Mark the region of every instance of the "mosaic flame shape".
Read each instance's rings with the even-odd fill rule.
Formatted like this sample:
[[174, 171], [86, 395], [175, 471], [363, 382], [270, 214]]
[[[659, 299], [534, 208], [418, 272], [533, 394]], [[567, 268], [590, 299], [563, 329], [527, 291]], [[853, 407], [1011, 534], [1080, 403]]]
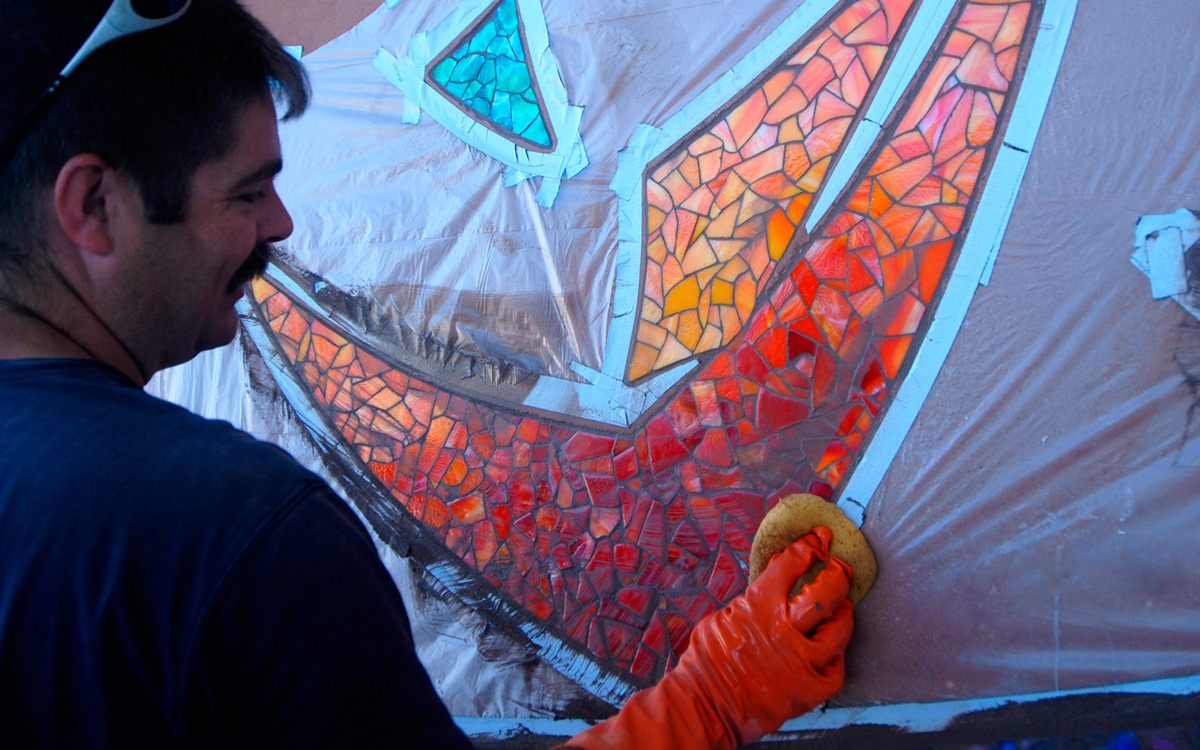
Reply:
[[700, 366], [627, 432], [589, 428], [464, 396], [383, 359], [331, 324], [278, 281], [263, 278], [252, 287], [256, 313], [296, 379], [343, 446], [347, 459], [376, 488], [370, 512], [464, 602], [592, 664], [587, 688], [610, 697], [655, 680], [675, 659], [695, 623], [743, 590], [751, 538], [765, 512], [780, 495], [806, 490], [833, 497], [902, 378], [968, 228], [1034, 34], [1039, 6], [1027, 0], [962, 2], [857, 175], [810, 239], [799, 236], [800, 221], [910, 10], [902, 0], [861, 0], [843, 5], [704, 127], [647, 171], [645, 296], [631, 376], [688, 357], [700, 357]]
[[646, 234], [642, 310], [628, 376], [632, 380], [727, 344], [741, 331], [808, 210], [883, 66], [896, 35], [912, 5], [911, 0], [856, 3], [739, 97], [730, 110], [650, 168], [645, 191]]

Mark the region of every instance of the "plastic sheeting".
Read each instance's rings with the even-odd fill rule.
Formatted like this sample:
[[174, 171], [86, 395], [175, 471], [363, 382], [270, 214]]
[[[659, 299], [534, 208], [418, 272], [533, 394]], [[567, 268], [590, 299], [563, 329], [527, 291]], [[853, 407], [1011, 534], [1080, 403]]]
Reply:
[[[527, 182], [505, 187], [506, 165], [469, 148], [427, 114], [415, 128], [403, 125], [405, 98], [372, 64], [379, 48], [407, 54], [410, 37], [437, 27], [457, 6], [447, 3], [405, 3], [395, 10], [381, 7], [346, 34], [305, 58], [319, 94], [308, 116], [283, 129], [287, 162], [306, 165], [282, 175], [278, 187], [294, 214], [305, 218], [285, 247], [293, 262], [339, 290], [365, 297], [392, 317], [375, 321], [367, 334], [385, 350], [408, 330], [427, 333], [456, 351], [571, 379], [570, 361], [598, 367], [604, 346], [604, 329], [591, 324], [605, 317], [613, 279], [612, 257], [585, 249], [610, 245], [617, 217], [595, 212], [594, 205], [605, 200], [606, 185], [590, 178], [582, 190], [564, 191], [552, 212], [543, 211], [535, 201], [535, 188]], [[606, 138], [591, 139], [594, 148], [614, 159], [618, 144]], [[572, 93], [581, 87], [572, 75]]]
[[876, 588], [861, 609], [848, 686], [841, 699], [849, 703], [919, 701], [1070, 689], [1192, 674], [1200, 671], [1200, 563], [1193, 536], [1200, 523], [1200, 444], [1195, 439], [1200, 400], [1200, 325], [1175, 303], [1153, 300], [1147, 279], [1128, 262], [1139, 217], [1200, 205], [1200, 140], [1188, 102], [1200, 93], [1193, 36], [1200, 27], [1200, 8], [1180, 1], [1133, 14], [1114, 4], [1081, 3], [1047, 114], [989, 286], [980, 291], [918, 419], [869, 506], [864, 531], [874, 544], [889, 583]]
[[[1200, 82], [1194, 47], [1200, 11], [1191, 0], [1170, 0], [1134, 9], [1113, 4], [1082, 3], [990, 284], [978, 292], [936, 382], [867, 508], [864, 529], [880, 561], [880, 578], [859, 609], [842, 706], [921, 703], [1090, 688], [1200, 674], [1200, 567], [1192, 532], [1200, 527], [1200, 385], [1200, 324], [1171, 301], [1154, 301], [1145, 278], [1128, 262], [1137, 218], [1200, 205], [1200, 135], [1190, 124]], [[311, 114], [282, 130], [287, 168], [278, 183], [298, 226], [285, 248], [290, 261], [348, 297], [382, 311], [364, 322], [363, 337], [388, 352], [413, 331], [485, 361], [516, 363], [525, 372], [573, 378], [570, 362], [601, 368], [614, 272], [616, 197], [608, 187], [638, 123], [661, 124], [746, 55], [798, 2], [620, 3], [544, 2], [550, 38], [572, 104], [585, 107], [582, 135], [592, 164], [562, 187], [551, 211], [535, 206], [528, 183], [504, 186], [503, 166], [468, 148], [433, 121], [403, 125], [403, 96], [372, 67], [375, 49], [441, 23], [451, 3], [405, 0], [394, 9], [380, 8], [334, 42], [305, 56], [317, 93]], [[476, 716], [585, 715], [595, 707], [569, 681], [529, 659], [459, 607], [427, 595], [404, 564], [390, 560], [415, 611], [422, 654], [455, 714]], [[226, 376], [216, 383], [195, 365], [160, 378], [160, 390], [202, 411], [223, 415], [283, 444], [317, 467], [320, 454], [249, 348], [246, 354], [254, 381], [235, 388], [242, 352], [209, 355]], [[262, 2], [258, 8], [267, 20], [294, 7]]]

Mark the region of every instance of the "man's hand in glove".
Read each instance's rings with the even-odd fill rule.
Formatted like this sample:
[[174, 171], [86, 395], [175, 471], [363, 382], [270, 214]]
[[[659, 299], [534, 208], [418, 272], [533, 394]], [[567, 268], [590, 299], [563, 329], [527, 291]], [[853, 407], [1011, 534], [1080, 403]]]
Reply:
[[832, 533], [820, 525], [777, 555], [744, 594], [697, 624], [677, 665], [656, 685], [634, 695], [617, 715], [574, 737], [562, 747], [595, 750], [623, 748], [733, 748], [775, 731], [784, 721], [814, 708], [839, 692], [844, 682], [844, 652], [854, 626], [850, 602], [846, 599], [852, 574], [848, 565], [836, 558], [797, 596], [789, 600], [789, 592], [798, 578], [816, 561], [828, 559]]

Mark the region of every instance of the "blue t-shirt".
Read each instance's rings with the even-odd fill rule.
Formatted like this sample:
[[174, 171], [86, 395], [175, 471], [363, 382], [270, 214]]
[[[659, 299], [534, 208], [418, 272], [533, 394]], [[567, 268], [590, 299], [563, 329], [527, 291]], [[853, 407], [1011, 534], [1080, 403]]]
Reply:
[[291, 747], [348, 746], [470, 747], [453, 722], [416, 657], [402, 601], [360, 522], [325, 483], [282, 451], [218, 421], [206, 420], [143, 392], [117, 371], [88, 360], [23, 360], [0, 362], [0, 746], [121, 747], [268, 746]]

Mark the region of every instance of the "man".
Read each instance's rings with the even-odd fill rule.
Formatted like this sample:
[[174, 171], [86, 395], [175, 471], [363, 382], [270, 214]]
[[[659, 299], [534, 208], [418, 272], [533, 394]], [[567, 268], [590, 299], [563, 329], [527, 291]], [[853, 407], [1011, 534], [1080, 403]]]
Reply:
[[[468, 747], [416, 658], [402, 602], [361, 525], [327, 485], [278, 449], [146, 395], [141, 389], [152, 373], [233, 339], [242, 285], [264, 266], [271, 244], [289, 235], [292, 223], [272, 184], [282, 166], [275, 119], [277, 103], [289, 118], [304, 111], [308, 94], [303, 70], [233, 0], [6, 0], [0, 12], [5, 87], [0, 93], [0, 580], [0, 744], [16, 746], [359, 746]], [[850, 571], [835, 560], [805, 594], [788, 602], [790, 583], [815, 560], [828, 557], [829, 534], [820, 529], [783, 553], [746, 595], [698, 626], [680, 664], [659, 685], [634, 697], [619, 715], [570, 741], [572, 747], [730, 747], [755, 738], [839, 690], [852, 617], [845, 599]]]

